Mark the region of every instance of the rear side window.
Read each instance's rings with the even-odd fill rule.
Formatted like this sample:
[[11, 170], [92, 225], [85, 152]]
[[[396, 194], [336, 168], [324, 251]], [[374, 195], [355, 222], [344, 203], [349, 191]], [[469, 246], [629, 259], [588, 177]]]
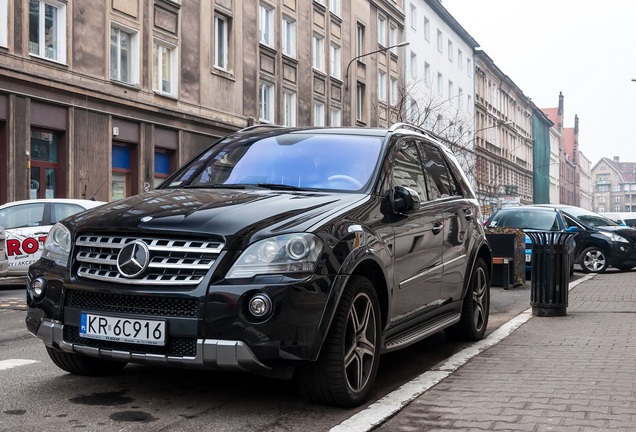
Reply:
[[85, 210], [84, 208], [78, 205], [74, 204], [58, 203], [53, 204], [52, 218], [52, 222], [55, 223], [65, 218]]
[[418, 194], [421, 200], [427, 200], [427, 195], [424, 174], [422, 168], [422, 163], [417, 149], [417, 145], [415, 141], [406, 141], [400, 144], [400, 148], [394, 163], [393, 169], [392, 180], [394, 186], [403, 186], [415, 190]]
[[439, 149], [432, 145], [425, 143], [420, 143], [420, 147], [422, 154], [424, 169], [430, 193], [431, 199], [437, 199], [456, 195], [460, 195], [459, 191], [447, 165]]
[[3, 210], [0, 210], [0, 225], [6, 229], [10, 229], [28, 227], [42, 226], [45, 203], [34, 203], [32, 204], [25, 204], [7, 208]]

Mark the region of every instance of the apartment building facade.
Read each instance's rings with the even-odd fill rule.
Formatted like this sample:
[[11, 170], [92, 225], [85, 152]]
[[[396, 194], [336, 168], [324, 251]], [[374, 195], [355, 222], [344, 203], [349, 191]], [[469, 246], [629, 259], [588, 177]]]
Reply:
[[476, 178], [478, 197], [486, 214], [506, 204], [533, 204], [533, 105], [530, 101], [508, 76], [504, 74], [484, 51], [478, 50], [475, 55], [475, 148], [477, 161]]
[[[225, 134], [257, 123], [273, 123], [292, 126], [353, 124], [373, 126], [389, 120], [392, 106], [386, 101], [383, 115], [377, 90], [382, 87], [381, 77], [401, 83], [403, 64], [399, 48], [361, 57], [351, 64], [350, 86], [345, 84], [343, 67], [358, 56], [403, 40], [404, 15], [401, 1], [263, 0], [259, 2], [172, 0], [113, 0], [105, 3], [85, 0], [0, 1], [0, 185], [0, 203], [21, 199], [53, 197], [116, 199], [153, 188], [179, 166]], [[384, 34], [378, 27], [385, 23]]]
[[615, 212], [636, 212], [636, 162], [621, 162], [619, 157], [615, 156], [613, 159], [607, 158], [603, 158], [592, 167], [591, 174], [591, 180], [593, 184], [593, 190], [592, 199], [593, 211], [598, 213]]

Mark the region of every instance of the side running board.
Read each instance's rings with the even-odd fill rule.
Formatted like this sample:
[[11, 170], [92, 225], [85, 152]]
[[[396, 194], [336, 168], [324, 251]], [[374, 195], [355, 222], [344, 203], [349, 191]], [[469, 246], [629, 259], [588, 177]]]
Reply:
[[386, 344], [385, 347], [386, 351], [392, 351], [410, 345], [423, 339], [456, 323], [460, 320], [461, 314], [459, 313], [448, 313], [415, 327], [398, 334], [386, 340]]

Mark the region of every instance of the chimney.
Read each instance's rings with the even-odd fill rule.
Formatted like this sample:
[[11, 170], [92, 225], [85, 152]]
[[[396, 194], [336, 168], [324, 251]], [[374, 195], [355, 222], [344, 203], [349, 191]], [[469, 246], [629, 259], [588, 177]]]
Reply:
[[620, 161], [620, 157], [618, 156], [614, 156], [613, 160], [615, 161], [613, 162], [619, 163]]

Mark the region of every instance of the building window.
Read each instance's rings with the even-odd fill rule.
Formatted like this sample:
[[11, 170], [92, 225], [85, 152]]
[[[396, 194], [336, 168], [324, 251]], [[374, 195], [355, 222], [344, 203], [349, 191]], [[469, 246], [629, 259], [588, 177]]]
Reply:
[[313, 35], [312, 58], [312, 65], [314, 69], [324, 72], [324, 37]]
[[387, 22], [386, 18], [382, 16], [378, 16], [378, 27], [377, 31], [378, 37], [378, 45], [383, 46], [381, 47], [387, 46], [386, 43], [386, 36]]
[[621, 197], [614, 197], [614, 203], [616, 204], [620, 204], [621, 202]]
[[156, 149], [154, 157], [154, 186], [155, 188], [161, 184], [171, 173], [174, 169], [175, 164], [174, 161], [175, 153], [173, 150], [161, 149]]
[[467, 112], [471, 112], [472, 108], [472, 97], [469, 95], [467, 95]]
[[32, 129], [31, 134], [30, 153], [31, 161], [30, 178], [30, 199], [45, 198], [55, 198], [60, 196], [60, 182], [59, 176], [61, 167], [59, 150], [63, 150], [60, 145], [61, 137], [58, 133], [51, 131], [47, 131]]
[[426, 41], [430, 41], [430, 22], [428, 18], [426, 17], [424, 17], [424, 23], [423, 27], [424, 37]]
[[118, 142], [113, 142], [112, 151], [112, 181], [111, 200], [118, 200], [132, 195], [136, 193], [134, 186], [133, 176], [134, 172], [133, 168], [136, 160], [136, 156], [134, 147]]
[[472, 76], [472, 63], [470, 59], [467, 59], [467, 73], [469, 77]]
[[7, 47], [8, 45], [8, 0], [0, 0], [0, 46]]
[[601, 206], [600, 208], [599, 206], [599, 213], [605, 213], [605, 207]]
[[296, 93], [289, 91], [283, 91], [283, 126], [294, 127], [296, 126]]
[[294, 58], [296, 57], [296, 22], [283, 16], [282, 25], [282, 48], [283, 54], [289, 57]]
[[620, 206], [615, 206], [614, 208], [614, 212], [621, 212], [621, 206], [619, 205]]
[[437, 76], [437, 90], [440, 95], [442, 94], [443, 90], [443, 75], [440, 73], [438, 73]]
[[359, 56], [365, 53], [364, 50], [364, 46], [365, 26], [360, 23], [358, 23], [356, 29], [356, 56]]
[[391, 78], [390, 81], [390, 102], [392, 106], [396, 106], [398, 103], [398, 80], [395, 78]]
[[158, 93], [169, 96], [176, 97], [177, 93], [177, 87], [178, 73], [177, 68], [178, 62], [176, 57], [177, 51], [175, 47], [169, 46], [163, 42], [156, 40], [153, 44], [153, 90]]
[[137, 48], [138, 42], [138, 33], [131, 30], [125, 30], [117, 26], [112, 26], [110, 33], [110, 79], [129, 84], [138, 84], [138, 52]]
[[461, 107], [462, 107], [463, 103], [464, 93], [462, 88], [458, 88], [458, 106]]
[[214, 33], [215, 37], [214, 44], [214, 65], [218, 68], [227, 71], [229, 67], [229, 18], [216, 12], [214, 22], [215, 26]]
[[316, 126], [325, 126], [325, 108], [324, 103], [318, 101], [314, 101], [313, 110], [313, 125]]
[[413, 52], [411, 52], [410, 57], [410, 66], [411, 76], [415, 78], [416, 76], [417, 78], [417, 57], [415, 53]]
[[390, 25], [389, 34], [389, 46], [392, 46], [391, 51], [393, 54], [397, 54], [397, 47], [394, 46], [397, 45], [397, 29], [394, 25]]
[[622, 185], [618, 184], [614, 186], [614, 191], [621, 191], [621, 186]]
[[357, 121], [364, 122], [364, 107], [365, 89], [365, 85], [359, 82], [358, 81], [356, 88], [356, 117]]
[[259, 114], [261, 122], [270, 123], [274, 123], [274, 115], [273, 111], [274, 103], [274, 88], [273, 84], [266, 82], [261, 82], [259, 92]]
[[437, 48], [439, 52], [443, 52], [443, 36], [441, 30], [438, 29], [437, 32]]
[[382, 102], [386, 102], [387, 100], [387, 76], [386, 72], [382, 71], [379, 71], [378, 76], [378, 100]]
[[330, 0], [330, 11], [337, 16], [340, 16], [341, 12], [341, 0]]
[[448, 40], [448, 53], [447, 53], [449, 61], [453, 62], [452, 61], [454, 60], [453, 55], [454, 57], [454, 51], [453, 42], [450, 40]]
[[338, 127], [338, 126], [342, 126], [342, 119], [341, 110], [338, 108], [332, 108], [331, 111], [331, 126]]
[[457, 56], [457, 61], [458, 67], [460, 70], [463, 69], [463, 61], [464, 63], [463, 57], [463, 53], [461, 49], [458, 49]]
[[449, 100], [453, 98], [454, 92], [454, 86], [453, 81], [449, 80], [448, 85], [448, 98]]
[[410, 5], [410, 26], [414, 29], [416, 30], [417, 28], [417, 10], [415, 5], [411, 4]]
[[341, 48], [335, 45], [331, 45], [330, 50], [330, 75], [335, 78], [341, 79]]
[[429, 86], [432, 84], [432, 76], [431, 67], [429, 63], [427, 62], [425, 62], [424, 69], [424, 74], [425, 84]]
[[66, 63], [66, 4], [55, 0], [29, 0], [29, 53], [33, 55], [62, 63]]
[[273, 26], [273, 16], [274, 14], [272, 9], [264, 5], [260, 5], [259, 12], [260, 10], [259, 19], [259, 39], [260, 43], [268, 46], [272, 46], [273, 44], [274, 31]]

